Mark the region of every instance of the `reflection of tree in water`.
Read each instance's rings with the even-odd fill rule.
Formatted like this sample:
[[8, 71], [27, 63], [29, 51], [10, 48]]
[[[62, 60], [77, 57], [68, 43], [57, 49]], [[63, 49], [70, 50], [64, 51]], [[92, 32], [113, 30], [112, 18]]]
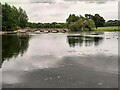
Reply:
[[13, 57], [17, 57], [19, 54], [22, 55], [24, 54], [28, 47], [29, 37], [29, 35], [17, 36], [19, 35], [3, 35], [2, 38], [2, 62], [7, 59], [9, 59]]
[[87, 46], [92, 46], [93, 45], [98, 46], [100, 44], [103, 39], [103, 37], [97, 37], [83, 36], [67, 36], [68, 44], [69, 42], [70, 47], [80, 46], [81, 48], [84, 44], [87, 48]]

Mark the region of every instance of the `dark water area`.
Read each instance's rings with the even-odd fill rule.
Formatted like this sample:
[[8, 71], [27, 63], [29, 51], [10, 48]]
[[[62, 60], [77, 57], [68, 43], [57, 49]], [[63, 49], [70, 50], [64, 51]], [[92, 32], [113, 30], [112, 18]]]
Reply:
[[102, 42], [104, 38], [102, 37], [97, 37], [83, 36], [68, 36], [68, 42], [70, 47], [80, 46], [81, 47], [82, 47], [84, 43], [86, 47], [88, 47], [93, 46], [91, 45], [98, 46], [101, 42], [101, 40]]
[[3, 35], [2, 38], [2, 63], [4, 60], [8, 60], [13, 57], [17, 58], [18, 55], [22, 55], [21, 56], [23, 55], [25, 51], [27, 51], [29, 40], [29, 35], [17, 36], [19, 35]]
[[3, 35], [2, 38], [2, 65], [1, 63], [2, 71], [2, 82], [3, 88], [117, 88], [118, 86], [118, 32], [84, 32], [80, 33], [57, 33], [39, 34], [35, 34], [31, 33], [18, 35]]

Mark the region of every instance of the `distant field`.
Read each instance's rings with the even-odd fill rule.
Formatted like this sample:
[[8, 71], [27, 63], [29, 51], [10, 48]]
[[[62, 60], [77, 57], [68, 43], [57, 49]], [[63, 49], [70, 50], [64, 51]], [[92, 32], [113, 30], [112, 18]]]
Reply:
[[117, 26], [111, 26], [109, 27], [100, 27], [96, 29], [93, 30], [97, 31], [120, 31], [120, 25], [119, 27]]

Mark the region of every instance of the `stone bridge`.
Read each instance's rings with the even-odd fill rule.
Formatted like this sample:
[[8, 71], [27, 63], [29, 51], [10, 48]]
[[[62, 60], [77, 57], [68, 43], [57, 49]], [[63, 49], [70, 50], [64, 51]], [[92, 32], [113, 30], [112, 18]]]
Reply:
[[63, 33], [68, 32], [68, 29], [64, 28], [41, 28], [43, 29], [39, 28], [41, 29], [31, 29], [27, 31], [36, 32], [40, 32], [49, 33], [52, 32], [50, 33], [55, 33], [62, 32]]

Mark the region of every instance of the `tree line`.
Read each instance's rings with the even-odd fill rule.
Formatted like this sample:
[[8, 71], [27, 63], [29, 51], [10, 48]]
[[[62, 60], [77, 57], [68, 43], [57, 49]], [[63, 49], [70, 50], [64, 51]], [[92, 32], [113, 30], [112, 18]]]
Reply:
[[16, 30], [20, 28], [27, 28], [25, 27], [34, 28], [67, 28], [71, 30], [71, 31], [88, 30], [90, 31], [94, 29], [92, 28], [95, 28], [107, 26], [120, 26], [120, 21], [118, 20], [110, 20], [106, 22], [104, 18], [98, 14], [93, 15], [89, 14], [85, 14], [83, 17], [82, 15], [78, 16], [74, 14], [70, 14], [66, 20], [66, 22], [64, 23], [59, 23], [55, 22], [49, 23], [40, 23], [42, 22], [36, 23], [32, 22], [28, 22], [28, 17], [25, 11], [21, 7], [17, 8], [15, 6], [11, 6], [8, 4], [7, 3], [3, 4], [0, 3], [0, 4], [2, 7], [2, 30], [10, 31], [11, 30]]
[[49, 23], [39, 23], [41, 22], [37, 23], [28, 22], [27, 26], [31, 28], [66, 28], [66, 23], [59, 23], [55, 22]]
[[109, 20], [106, 22], [105, 23], [104, 27], [105, 26], [120, 26], [120, 20]]

